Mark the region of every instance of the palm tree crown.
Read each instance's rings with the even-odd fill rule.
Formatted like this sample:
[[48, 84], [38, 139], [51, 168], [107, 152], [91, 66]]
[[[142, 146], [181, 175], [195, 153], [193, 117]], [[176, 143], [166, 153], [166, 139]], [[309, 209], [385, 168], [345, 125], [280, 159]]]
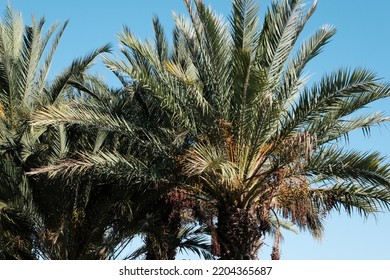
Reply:
[[54, 24], [44, 31], [45, 21], [44, 17], [38, 20], [33, 16], [31, 26], [25, 25], [21, 16], [14, 11], [11, 7], [7, 6], [3, 19], [0, 23], [0, 177], [0, 258], [44, 258], [49, 257], [58, 237], [49, 230], [57, 229], [58, 223], [63, 217], [61, 202], [65, 202], [58, 188], [53, 187], [59, 182], [48, 182], [46, 178], [31, 178], [25, 174], [33, 168], [47, 164], [54, 158], [66, 157], [69, 148], [69, 136], [65, 126], [51, 127], [32, 127], [29, 122], [33, 113], [44, 106], [60, 103], [68, 98], [70, 81], [76, 77], [81, 79], [99, 53], [110, 51], [108, 45], [101, 48], [81, 59], [77, 59], [63, 72], [55, 76], [50, 83], [48, 79], [49, 72], [55, 53], [67, 24]]
[[[326, 75], [318, 82], [308, 86], [305, 70], [309, 62], [318, 55], [336, 32], [334, 27], [325, 25], [299, 45], [299, 36], [316, 8], [316, 2], [308, 10], [301, 0], [274, 1], [266, 12], [263, 24], [259, 24], [257, 2], [252, 0], [234, 0], [230, 17], [227, 22], [199, 0], [184, 0], [190, 19], [176, 15], [171, 50], [158, 19], [153, 20], [155, 33], [154, 43], [138, 41], [129, 28], [125, 28], [119, 38], [124, 59], [105, 58], [105, 63], [123, 83], [125, 88], [130, 84], [140, 90], [132, 92], [130, 101], [136, 100], [145, 113], [152, 109], [155, 118], [144, 122], [148, 127], [144, 129], [137, 119], [140, 115], [125, 115], [88, 105], [72, 104], [65, 110], [51, 105], [34, 115], [36, 125], [65, 123], [82, 124], [117, 132], [130, 138], [136, 149], [128, 150], [126, 156], [119, 152], [84, 157], [70, 166], [53, 166], [45, 170], [71, 174], [78, 170], [93, 169], [100, 174], [114, 174], [107, 169], [98, 169], [106, 163], [123, 167], [130, 172], [117, 175], [132, 174], [127, 179], [142, 178], [143, 182], [161, 185], [173, 178], [175, 187], [179, 187], [207, 204], [208, 216], [213, 216], [208, 224], [213, 240], [214, 254], [223, 259], [255, 259], [262, 244], [262, 237], [268, 233], [275, 233], [275, 244], [272, 258], [279, 258], [280, 226], [293, 224], [310, 231], [315, 237], [320, 237], [323, 230], [322, 221], [330, 211], [345, 211], [349, 214], [356, 210], [364, 216], [390, 206], [390, 169], [386, 159], [375, 152], [361, 152], [339, 145], [353, 130], [361, 129], [368, 134], [372, 126], [388, 121], [387, 117], [380, 113], [362, 115], [358, 112], [370, 103], [390, 96], [390, 86], [380, 81], [374, 73], [364, 68], [351, 69], [343, 68]], [[175, 168], [154, 173], [158, 159], [169, 160]], [[151, 120], [157, 120], [154, 127]], [[84, 91], [93, 92], [84, 87]]]
[[343, 209], [350, 213], [355, 210], [364, 215], [372, 213], [383, 207], [389, 208], [389, 165], [378, 153], [353, 151], [339, 146], [339, 140], [346, 138], [351, 131], [362, 128], [368, 134], [370, 127], [388, 120], [382, 113], [359, 115], [357, 111], [372, 102], [389, 96], [389, 86], [379, 81], [374, 73], [365, 69], [341, 69], [325, 76], [311, 86], [306, 85], [305, 67], [322, 49], [335, 33], [335, 28], [325, 25], [297, 47], [299, 35], [316, 8], [316, 3], [308, 10], [300, 0], [274, 2], [266, 12], [264, 23], [260, 27], [256, 1], [234, 0], [232, 13], [227, 23], [202, 2], [186, 0], [190, 20], [176, 15], [173, 48], [168, 58], [168, 46], [162, 29], [156, 29], [156, 46], [136, 40], [128, 28], [120, 36], [127, 61], [106, 61], [110, 68], [147, 87], [171, 116], [172, 121], [180, 131], [187, 131], [191, 146], [184, 157], [183, 172], [198, 182], [191, 187], [194, 193], [216, 202], [218, 243], [222, 258], [256, 258], [261, 236], [272, 227], [272, 216], [280, 222], [284, 218], [319, 237], [323, 229], [321, 221], [329, 211]]

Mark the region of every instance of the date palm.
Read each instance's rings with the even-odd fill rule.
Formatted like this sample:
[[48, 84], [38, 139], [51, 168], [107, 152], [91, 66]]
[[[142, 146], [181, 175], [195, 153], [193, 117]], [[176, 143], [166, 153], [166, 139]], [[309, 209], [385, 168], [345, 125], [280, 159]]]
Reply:
[[[389, 97], [390, 86], [380, 81], [373, 72], [362, 68], [353, 69], [343, 68], [327, 75], [309, 87], [304, 70], [308, 63], [318, 54], [336, 32], [334, 27], [325, 25], [298, 46], [298, 37], [316, 8], [316, 2], [308, 10], [300, 0], [274, 1], [266, 12], [264, 22], [260, 26], [256, 1], [248, 0], [235, 0], [228, 23], [199, 0], [184, 0], [190, 19], [175, 15], [176, 24], [171, 53], [162, 30], [157, 30], [157, 46], [141, 42], [126, 28], [120, 36], [126, 60], [105, 61], [110, 68], [147, 88], [150, 95], [157, 99], [169, 115], [173, 126], [186, 135], [188, 147], [181, 160], [183, 173], [191, 180], [191, 191], [216, 207], [215, 251], [221, 259], [256, 259], [264, 235], [272, 229], [271, 220], [281, 221], [287, 219], [302, 229], [307, 229], [316, 237], [320, 237], [323, 230], [323, 220], [330, 211], [345, 211], [351, 215], [355, 210], [362, 215], [369, 215], [383, 208], [388, 209], [390, 204], [390, 169], [386, 159], [375, 152], [360, 152], [341, 145], [339, 140], [347, 139], [350, 132], [361, 128], [368, 136], [371, 127], [390, 120], [381, 113], [359, 114], [359, 110], [377, 100]], [[273, 258], [279, 258], [276, 244]]]
[[[75, 61], [65, 71], [54, 77], [52, 82], [48, 82], [49, 69], [67, 23], [61, 25], [53, 24], [45, 33], [44, 28], [45, 18], [37, 19], [33, 17], [30, 27], [24, 24], [21, 15], [17, 13], [8, 5], [0, 25], [0, 176], [0, 257], [11, 258], [37, 258], [41, 253], [39, 249], [43, 241], [43, 234], [41, 226], [53, 212], [42, 212], [40, 201], [44, 203], [40, 198], [50, 198], [49, 191], [53, 196], [53, 189], [45, 189], [46, 195], [40, 196], [41, 187], [47, 183], [45, 179], [38, 181], [29, 179], [25, 174], [32, 168], [47, 162], [46, 155], [51, 151], [58, 151], [58, 157], [66, 146], [64, 141], [65, 128], [61, 127], [57, 129], [45, 128], [33, 129], [29, 123], [31, 114], [39, 108], [49, 104], [57, 104], [66, 99], [69, 81], [75, 77], [82, 77], [97, 55], [109, 50], [108, 45], [81, 59]], [[59, 145], [49, 145], [50, 137], [55, 140], [51, 142]]]
[[[77, 152], [51, 162], [46, 166], [36, 168], [28, 174], [34, 175], [46, 173], [55, 180], [71, 181], [75, 178], [83, 177], [106, 190], [110, 189], [111, 195], [116, 194], [116, 199], [120, 198], [128, 203], [129, 215], [123, 216], [98, 212], [105, 217], [110, 216], [115, 217], [115, 229], [109, 232], [115, 234], [122, 225], [121, 233], [116, 240], [119, 247], [110, 248], [113, 253], [106, 255], [106, 259], [120, 256], [125, 258], [174, 259], [179, 250], [190, 250], [202, 256], [210, 258], [205, 238], [195, 236], [201, 229], [192, 229], [183, 219], [181, 211], [192, 203], [181, 189], [177, 189], [178, 173], [175, 158], [180, 151], [181, 145], [174, 144], [182, 142], [180, 135], [173, 134], [169, 126], [169, 120], [155, 101], [145, 93], [146, 89], [142, 85], [129, 82], [117, 73], [124, 86], [119, 90], [110, 89], [104, 82], [94, 77], [81, 80], [73, 80], [72, 85], [81, 93], [58, 106], [56, 104], [43, 108], [33, 115], [34, 126], [64, 126], [77, 127], [88, 134], [90, 144]], [[143, 238], [145, 245], [128, 255], [114, 253], [124, 250], [137, 234]], [[110, 200], [109, 204], [116, 205], [118, 201]], [[90, 188], [92, 195], [95, 187]]]
[[[44, 177], [48, 183], [40, 188], [44, 203], [41, 203], [43, 213], [54, 213], [45, 225], [47, 236], [47, 242], [43, 247], [46, 257], [52, 259], [114, 259], [118, 257], [121, 251], [133, 238], [137, 232], [139, 221], [143, 219], [149, 205], [147, 199], [143, 199], [143, 204], [138, 203], [143, 195], [150, 197], [149, 187], [142, 182], [134, 182], [128, 169], [129, 162], [122, 157], [117, 157], [115, 153], [119, 152], [125, 155], [132, 147], [132, 141], [124, 138], [118, 133], [108, 133], [106, 129], [93, 128], [70, 122], [54, 126], [34, 126], [55, 130], [64, 130], [59, 142], [55, 137], [49, 143], [54, 146], [45, 163], [34, 168], [28, 173], [32, 179], [39, 180]], [[68, 98], [59, 104], [52, 104], [53, 108], [59, 108], [68, 114], [72, 114], [72, 109], [69, 104], [86, 105], [85, 111], [93, 106], [96, 111], [125, 111], [126, 103], [120, 96], [127, 93], [109, 87], [97, 78], [87, 75], [80, 77], [73, 77], [69, 83], [73, 86], [68, 92]], [[47, 189], [60, 182], [63, 184], [56, 187], [52, 199], [45, 199]], [[96, 172], [89, 172], [90, 165], [98, 166]], [[75, 171], [75, 166], [80, 167], [79, 173]], [[138, 191], [133, 185], [141, 186]], [[131, 172], [137, 173], [135, 166]], [[64, 170], [60, 175], [58, 170]], [[113, 178], [112, 174], [118, 175]], [[105, 151], [110, 149], [111, 153]]]

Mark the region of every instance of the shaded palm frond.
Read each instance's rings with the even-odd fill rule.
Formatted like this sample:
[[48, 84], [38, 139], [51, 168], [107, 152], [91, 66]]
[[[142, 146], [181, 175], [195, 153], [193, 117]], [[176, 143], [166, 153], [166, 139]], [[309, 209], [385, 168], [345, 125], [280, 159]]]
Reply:
[[345, 104], [344, 100], [349, 98], [354, 95], [359, 96], [359, 94], [366, 92], [376, 92], [378, 85], [377, 78], [374, 73], [366, 69], [358, 69], [353, 70], [345, 69], [341, 69], [335, 73], [325, 76], [320, 83], [316, 84], [310, 89], [305, 89], [300, 95], [298, 100], [292, 106], [291, 111], [287, 110], [282, 117], [281, 123], [282, 125], [280, 137], [283, 138], [297, 131], [305, 129], [309, 124], [321, 120], [322, 116], [331, 115], [341, 110]]
[[211, 253], [211, 248], [210, 239], [207, 235], [202, 227], [196, 226], [191, 226], [189, 225], [182, 228], [179, 233], [177, 238], [181, 241], [178, 246], [179, 252], [191, 252], [195, 254], [199, 257], [208, 260], [215, 259]]
[[133, 179], [137, 181], [141, 180], [153, 180], [153, 174], [151, 173], [146, 174], [148, 169], [144, 164], [135, 158], [125, 158], [119, 154], [115, 154], [108, 152], [100, 151], [96, 154], [80, 153], [80, 159], [74, 160], [69, 159], [57, 161], [54, 164], [34, 169], [26, 174], [33, 175], [44, 173], [49, 173], [49, 177], [61, 176], [63, 178], [69, 177], [70, 178], [81, 175], [92, 174], [95, 176], [107, 178], [114, 177], [121, 180], [127, 180], [129, 181]]
[[323, 180], [334, 181], [342, 180], [348, 182], [357, 182], [363, 186], [381, 185], [389, 188], [390, 186], [389, 174], [390, 170], [390, 165], [386, 162], [386, 158], [375, 152], [345, 151], [341, 149], [331, 147], [329, 148], [324, 148], [313, 154], [312, 158], [308, 162], [305, 168], [307, 174], [311, 174]]
[[312, 189], [309, 194], [310, 199], [317, 208], [325, 211], [326, 213], [332, 210], [335, 210], [339, 212], [344, 211], [351, 216], [355, 211], [361, 215], [366, 216], [374, 214], [380, 209], [389, 209], [390, 205], [389, 200], [390, 196], [388, 190], [379, 185], [376, 185], [369, 187], [351, 184], [340, 184], [329, 188], [320, 188]]

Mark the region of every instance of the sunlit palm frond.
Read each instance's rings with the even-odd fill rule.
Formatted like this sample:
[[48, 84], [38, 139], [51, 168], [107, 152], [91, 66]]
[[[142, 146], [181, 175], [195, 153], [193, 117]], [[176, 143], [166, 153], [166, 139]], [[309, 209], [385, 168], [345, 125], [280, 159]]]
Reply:
[[[280, 67], [280, 62], [283, 61], [282, 57], [288, 55], [292, 46], [297, 38], [297, 26], [293, 29], [293, 25], [300, 24], [303, 17], [301, 14], [302, 5], [302, 1], [298, 0], [296, 1], [282, 1], [278, 2], [274, 1], [268, 9], [265, 15], [264, 24], [262, 28], [259, 40], [258, 55], [259, 62], [264, 68], [269, 69], [273, 68], [272, 65], [275, 67]], [[280, 56], [281, 60], [275, 63], [275, 58]], [[300, 29], [304, 27], [301, 25]]]
[[202, 176], [219, 177], [218, 179], [223, 183], [232, 184], [237, 179], [237, 168], [233, 163], [228, 161], [223, 151], [219, 150], [212, 146], [208, 145], [198, 145], [192, 149], [190, 153], [186, 159], [186, 165], [185, 169], [187, 174], [190, 176]]
[[[230, 35], [226, 23], [201, 1], [196, 1], [194, 7], [189, 1], [185, 1], [188, 12], [189, 12], [192, 25], [192, 28], [182, 29], [185, 38], [191, 55], [192, 62], [198, 70], [200, 80], [204, 87], [204, 96], [208, 102], [219, 108], [222, 113], [226, 106], [227, 97], [229, 93], [229, 84], [228, 84], [230, 64], [230, 48], [231, 44]], [[208, 63], [199, 63], [201, 60]]]
[[280, 95], [279, 99], [283, 100], [284, 106], [288, 108], [300, 92], [300, 91], [305, 84], [306, 78], [301, 76], [304, 75], [303, 71], [308, 63], [320, 53], [325, 45], [326, 45], [336, 32], [335, 28], [331, 26], [325, 25], [320, 29], [306, 41], [302, 43], [294, 57], [291, 61], [287, 64], [280, 82], [281, 83], [280, 90]]
[[128, 122], [121, 117], [111, 114], [109, 108], [102, 106], [90, 106], [87, 104], [83, 104], [79, 102], [74, 102], [72, 103], [62, 103], [58, 106], [54, 105], [43, 108], [34, 113], [32, 123], [35, 126], [45, 126], [64, 123], [75, 124], [83, 124], [101, 129], [102, 130], [122, 132], [124, 134], [133, 134], [134, 130]]
[[101, 55], [99, 54], [109, 53], [111, 49], [111, 45], [107, 44], [93, 51], [81, 58], [74, 60], [68, 68], [59, 75], [55, 77], [54, 81], [51, 83], [46, 92], [50, 95], [49, 104], [53, 104], [61, 94], [63, 94], [64, 90], [68, 84], [71, 79], [77, 78], [84, 74], [93, 64], [97, 56]]
[[259, 10], [258, 5], [256, 1], [246, 0], [238, 0], [233, 2], [233, 9], [231, 17], [229, 18], [231, 27], [231, 36], [233, 39], [234, 45], [234, 49], [237, 50], [241, 49], [248, 50], [254, 50], [259, 38], [258, 29], [258, 14]]
[[161, 63], [168, 60], [169, 56], [168, 42], [167, 41], [164, 31], [163, 27], [157, 17], [153, 17], [153, 24], [155, 36], [155, 45], [158, 56]]

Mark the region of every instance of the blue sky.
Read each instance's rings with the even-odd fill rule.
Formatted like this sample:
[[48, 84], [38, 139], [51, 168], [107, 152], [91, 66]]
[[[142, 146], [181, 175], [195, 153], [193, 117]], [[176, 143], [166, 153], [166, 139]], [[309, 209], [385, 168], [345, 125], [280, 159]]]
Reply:
[[[85, 0], [81, 1], [71, 0], [64, 1], [30, 0], [9, 0], [10, 4], [24, 15], [25, 21], [29, 22], [31, 13], [38, 17], [45, 15], [47, 27], [56, 21], [63, 22], [69, 18], [70, 21], [55, 58], [52, 74], [59, 72], [74, 59], [106, 43], [112, 43], [115, 53], [119, 53], [116, 36], [125, 24], [140, 38], [152, 38], [152, 16], [157, 14], [169, 35], [173, 27], [172, 12], [185, 13], [182, 0], [153, 0], [134, 1], [122, 0], [100, 1]], [[312, 62], [306, 70], [312, 75], [312, 81], [318, 80], [322, 74], [335, 70], [342, 66], [349, 67], [363, 66], [373, 70], [382, 78], [390, 82], [390, 15], [390, 1], [384, 0], [319, 0], [318, 7], [302, 35], [303, 40], [324, 24], [334, 25], [338, 31], [331, 43], [326, 46], [323, 53]], [[376, 218], [365, 220], [357, 215], [352, 218], [334, 213], [326, 221], [326, 231], [322, 242], [315, 241], [306, 233], [295, 234], [291, 233], [284, 233], [285, 240], [282, 244], [282, 259], [390, 259], [390, 213], [378, 214]], [[372, 137], [364, 138], [361, 132], [352, 133], [350, 146], [357, 149], [376, 150], [390, 156], [390, 126], [372, 130]], [[228, 15], [230, 10], [230, 0], [209, 0], [207, 2], [217, 11], [224, 15]], [[367, 110], [372, 111], [384, 111], [390, 116], [390, 99], [375, 103]], [[259, 253], [261, 258], [268, 259], [272, 242]], [[271, 0], [259, 0], [262, 15]], [[104, 72], [105, 78], [109, 83], [116, 83], [114, 78], [109, 72]], [[102, 67], [97, 67], [95, 71], [103, 73]], [[313, 2], [307, 0], [308, 6]]]

